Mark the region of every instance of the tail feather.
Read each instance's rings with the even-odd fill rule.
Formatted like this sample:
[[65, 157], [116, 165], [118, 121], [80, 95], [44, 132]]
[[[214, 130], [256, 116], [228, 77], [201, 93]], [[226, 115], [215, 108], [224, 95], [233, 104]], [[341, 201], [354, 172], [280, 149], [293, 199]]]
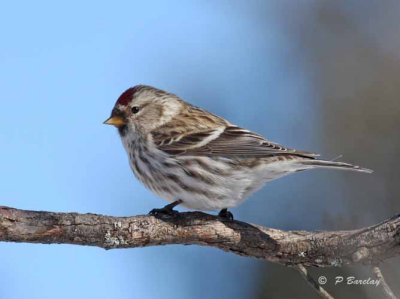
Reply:
[[300, 164], [307, 166], [311, 166], [312, 168], [316, 167], [320, 168], [332, 168], [346, 170], [362, 172], [367, 173], [373, 173], [373, 170], [354, 165], [348, 163], [332, 161], [320, 160], [303, 160]]

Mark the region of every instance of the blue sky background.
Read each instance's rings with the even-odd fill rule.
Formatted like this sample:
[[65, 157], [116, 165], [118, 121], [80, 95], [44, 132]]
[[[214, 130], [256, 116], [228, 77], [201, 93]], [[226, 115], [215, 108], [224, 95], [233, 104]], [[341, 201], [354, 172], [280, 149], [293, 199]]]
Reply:
[[[143, 83], [173, 92], [190, 102], [227, 118], [232, 122], [264, 134], [273, 140], [290, 146], [320, 152], [323, 146], [318, 142], [319, 103], [314, 84], [315, 75], [310, 65], [310, 56], [304, 55], [304, 47], [288, 28], [288, 20], [300, 28], [307, 19], [306, 1], [297, 1], [288, 6], [279, 1], [116, 1], [70, 1], [62, 3], [51, 1], [10, 1], [2, 3], [0, 11], [0, 80], [1, 84], [0, 155], [0, 204], [24, 209], [99, 213], [125, 216], [145, 213], [166, 203], [149, 192], [133, 177], [117, 133], [113, 128], [103, 125], [120, 93], [130, 86]], [[39, 245], [0, 243], [0, 298], [158, 298], [243, 298], [254, 296], [259, 282], [257, 271], [264, 263], [213, 249], [190, 246], [173, 246], [128, 250], [105, 251], [95, 248], [61, 245]], [[320, 190], [326, 188], [330, 174], [322, 172], [315, 174], [302, 174], [275, 182], [233, 211], [237, 219], [282, 228], [293, 228], [296, 217], [322, 209], [330, 209], [335, 204], [324, 201], [305, 207], [309, 201], [320, 196], [320, 191], [311, 187], [318, 182]], [[322, 220], [318, 213], [305, 221], [299, 229], [312, 228]], [[305, 190], [309, 193], [302, 203], [294, 204], [290, 199]], [[329, 152], [329, 159], [341, 153]]]

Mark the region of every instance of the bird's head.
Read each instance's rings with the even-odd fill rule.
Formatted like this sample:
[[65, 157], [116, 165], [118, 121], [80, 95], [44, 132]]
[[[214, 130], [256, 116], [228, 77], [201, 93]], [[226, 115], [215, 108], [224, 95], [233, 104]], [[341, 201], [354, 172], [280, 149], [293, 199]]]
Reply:
[[148, 134], [153, 130], [171, 121], [174, 116], [178, 114], [183, 104], [179, 98], [174, 95], [152, 87], [143, 85], [139, 85], [128, 89], [122, 93], [116, 102], [110, 117], [103, 123], [117, 127], [121, 136], [125, 136], [129, 132], [144, 135]]

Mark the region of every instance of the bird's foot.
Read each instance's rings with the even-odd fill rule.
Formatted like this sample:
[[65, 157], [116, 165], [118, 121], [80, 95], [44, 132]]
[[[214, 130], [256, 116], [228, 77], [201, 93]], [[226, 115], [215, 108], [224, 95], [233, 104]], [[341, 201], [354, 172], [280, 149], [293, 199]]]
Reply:
[[230, 221], [234, 220], [233, 214], [225, 208], [226, 209], [222, 209], [219, 213], [218, 216], [227, 220], [231, 220]]
[[157, 216], [158, 215], [166, 215], [174, 217], [178, 215], [180, 213], [172, 208], [182, 203], [182, 200], [178, 200], [173, 202], [172, 203], [167, 205], [162, 208], [158, 208], [152, 209], [149, 213], [149, 215]]

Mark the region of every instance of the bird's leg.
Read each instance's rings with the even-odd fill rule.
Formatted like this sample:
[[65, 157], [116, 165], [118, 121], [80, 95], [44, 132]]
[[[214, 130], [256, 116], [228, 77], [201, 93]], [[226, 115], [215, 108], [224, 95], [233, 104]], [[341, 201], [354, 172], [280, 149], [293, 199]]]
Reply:
[[233, 215], [229, 210], [228, 212], [227, 208], [225, 208], [221, 210], [218, 215], [220, 217], [228, 220], [232, 220], [234, 219]]
[[172, 208], [182, 203], [183, 201], [179, 199], [167, 205], [162, 208], [158, 209], [152, 209], [149, 213], [149, 215], [153, 215], [155, 216], [161, 214], [173, 216], [175, 216], [180, 213]]

